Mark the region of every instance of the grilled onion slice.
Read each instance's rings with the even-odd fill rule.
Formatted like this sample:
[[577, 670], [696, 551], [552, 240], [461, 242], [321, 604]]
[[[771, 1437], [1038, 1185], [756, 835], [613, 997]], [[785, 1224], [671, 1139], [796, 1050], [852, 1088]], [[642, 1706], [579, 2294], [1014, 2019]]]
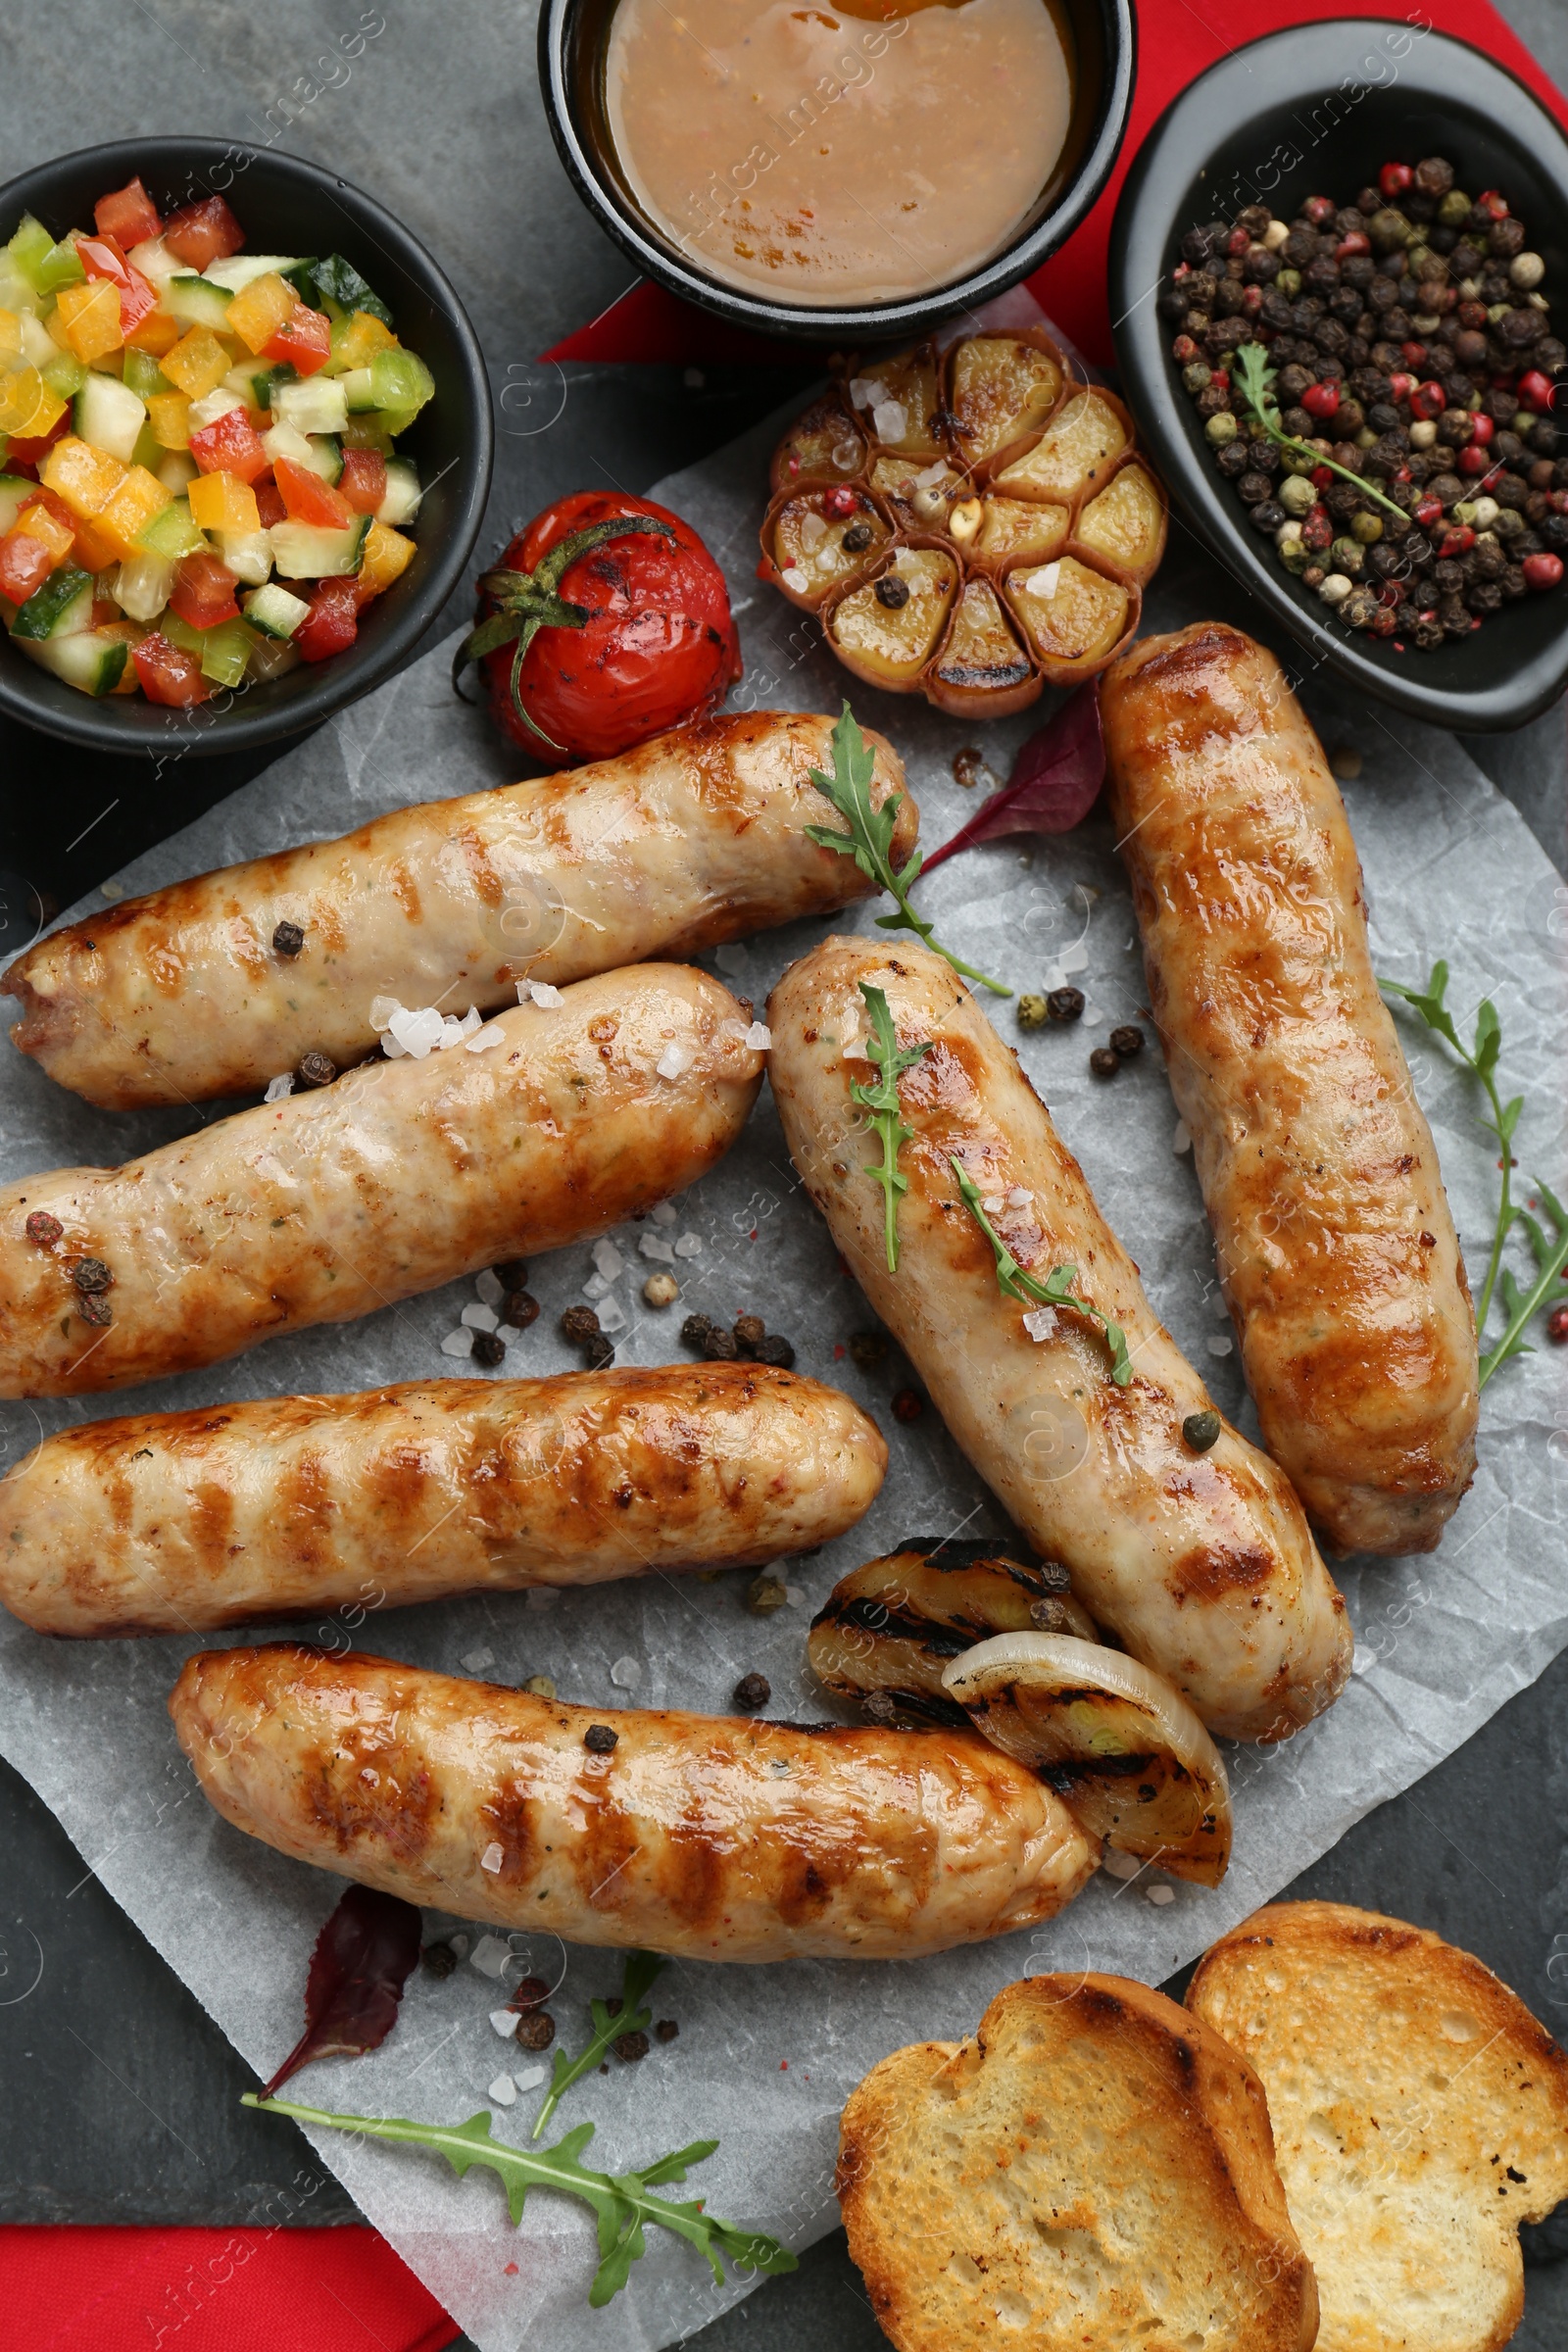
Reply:
[[1177, 1877], [1215, 1886], [1227, 1869], [1232, 1836], [1230, 1796], [1223, 1760], [1196, 1713], [1159, 1675], [1120, 1652], [1065, 1636], [1030, 1632], [1002, 1635], [953, 1659], [943, 1675], [943, 1689], [986, 1737], [1011, 1756], [1034, 1767], [1088, 1831]]
[[893, 1554], [872, 1560], [841, 1580], [812, 1623], [808, 1642], [808, 1661], [823, 1684], [838, 1696], [872, 1700], [872, 1714], [906, 1713], [926, 1722], [966, 1724], [964, 1709], [943, 1691], [943, 1670], [963, 1652], [999, 1634], [1037, 1628], [1079, 1636], [1086, 1646], [1096, 1642], [1093, 1621], [1073, 1598], [1064, 1570], [1016, 1562], [996, 1543], [957, 1543], [913, 1538]]

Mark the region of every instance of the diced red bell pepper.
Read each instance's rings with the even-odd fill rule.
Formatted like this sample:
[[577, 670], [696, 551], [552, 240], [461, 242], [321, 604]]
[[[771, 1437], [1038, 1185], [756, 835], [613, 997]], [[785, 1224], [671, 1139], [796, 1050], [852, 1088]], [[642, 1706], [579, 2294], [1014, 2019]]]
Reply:
[[158, 235], [162, 224], [156, 208], [138, 176], [133, 178], [126, 186], [98, 200], [94, 208], [94, 223], [101, 235], [113, 237], [124, 250]]
[[313, 525], [341, 528], [349, 522], [353, 511], [336, 489], [312, 470], [280, 457], [274, 464], [274, 480], [288, 514], [295, 519]]
[[380, 452], [371, 450], [348, 450], [344, 454], [337, 491], [352, 511], [364, 514], [374, 514], [385, 497], [387, 477], [386, 460]]
[[74, 430], [73, 408], [69, 403], [60, 417], [48, 433], [33, 437], [11, 437], [4, 462], [7, 472], [30, 471], [38, 466], [54, 444]]
[[48, 579], [56, 566], [56, 560], [47, 545], [19, 528], [15, 527], [0, 540], [0, 594], [16, 605], [23, 605]]
[[269, 460], [260, 438], [242, 408], [227, 412], [190, 435], [190, 454], [203, 473], [226, 472], [249, 484], [268, 469]]
[[245, 234], [236, 217], [221, 197], [212, 196], [175, 211], [164, 224], [163, 234], [166, 245], [193, 271], [203, 272], [214, 260], [228, 258], [245, 246]]
[[173, 647], [160, 632], [152, 632], [131, 647], [131, 657], [142, 689], [149, 702], [175, 708], [185, 708], [208, 700], [213, 689], [202, 673], [200, 660], [194, 653]]
[[255, 481], [252, 486], [257, 499], [261, 527], [269, 529], [285, 519], [287, 512], [284, 502], [272, 479]]
[[176, 614], [191, 627], [203, 630], [239, 615], [234, 591], [237, 577], [211, 552], [200, 552], [182, 559], [177, 566], [168, 602]]
[[275, 363], [291, 363], [301, 378], [308, 377], [324, 367], [330, 356], [330, 320], [325, 315], [297, 302], [288, 318], [263, 348], [263, 356]]
[[131, 267], [114, 237], [82, 237], [76, 239], [76, 253], [89, 278], [107, 279], [116, 284], [120, 295], [122, 336], [127, 339], [158, 303], [157, 291], [141, 273]]
[[292, 641], [306, 662], [325, 661], [353, 646], [357, 636], [357, 601], [355, 581], [350, 577], [334, 577], [318, 582], [310, 594], [311, 615], [297, 628]]

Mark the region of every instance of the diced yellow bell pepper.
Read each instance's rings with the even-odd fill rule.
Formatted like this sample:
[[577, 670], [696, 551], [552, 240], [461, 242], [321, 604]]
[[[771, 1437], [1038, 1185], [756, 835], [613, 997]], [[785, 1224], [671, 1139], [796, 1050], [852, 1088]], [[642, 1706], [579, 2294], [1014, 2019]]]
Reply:
[[348, 320], [335, 321], [332, 335], [330, 365], [334, 373], [368, 366], [378, 351], [397, 346], [398, 338], [386, 324], [371, 314], [356, 311]]
[[259, 354], [292, 313], [298, 298], [293, 288], [276, 272], [269, 271], [254, 280], [232, 299], [228, 307], [227, 327], [243, 341], [253, 354]]
[[357, 595], [361, 603], [382, 593], [399, 577], [415, 554], [415, 541], [378, 521], [372, 521], [364, 546], [361, 567], [356, 580]]
[[0, 377], [0, 432], [19, 438], [41, 437], [52, 429], [64, 412], [67, 403], [46, 384], [36, 368], [25, 367]]
[[20, 364], [23, 346], [23, 329], [20, 316], [11, 310], [0, 308], [0, 366], [12, 370]]
[[159, 359], [180, 339], [181, 324], [161, 309], [155, 309], [146, 315], [131, 333], [125, 339], [126, 347], [142, 351]]
[[45, 505], [40, 502], [26, 508], [18, 518], [16, 529], [44, 546], [57, 566], [70, 555], [74, 541], [74, 532]]
[[217, 387], [232, 363], [222, 344], [207, 329], [195, 326], [160, 357], [160, 365], [167, 377], [191, 399], [200, 399]]
[[256, 533], [262, 528], [257, 499], [253, 490], [236, 476], [221, 471], [198, 476], [189, 485], [187, 495], [192, 518], [202, 530], [214, 533]]
[[147, 403], [149, 420], [160, 446], [167, 450], [188, 450], [190, 434], [188, 419], [190, 401], [182, 392], [170, 392], [151, 396]]
[[74, 354], [86, 365], [122, 347], [123, 342], [119, 291], [111, 278], [92, 278], [61, 288], [54, 317]]
[[125, 479], [126, 469], [119, 460], [72, 435], [67, 435], [49, 450], [40, 468], [40, 480], [59, 495], [73, 513], [84, 518], [99, 514]]
[[138, 535], [151, 518], [172, 503], [171, 493], [156, 475], [143, 466], [133, 466], [117, 491], [96, 518], [96, 527], [123, 559], [136, 555]]
[[120, 562], [122, 552], [116, 542], [112, 541], [96, 519], [84, 518], [78, 522], [74, 542], [74, 559], [79, 567], [95, 574], [115, 569]]

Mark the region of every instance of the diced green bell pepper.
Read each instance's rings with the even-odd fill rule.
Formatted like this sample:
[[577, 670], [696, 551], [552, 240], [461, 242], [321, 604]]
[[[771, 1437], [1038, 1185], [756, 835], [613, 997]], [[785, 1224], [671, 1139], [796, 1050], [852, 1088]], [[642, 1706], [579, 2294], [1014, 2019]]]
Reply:
[[62, 399], [73, 400], [82, 387], [88, 371], [83, 363], [68, 352], [62, 351], [57, 356], [45, 362], [39, 372], [44, 382]]
[[172, 610], [166, 610], [158, 618], [159, 631], [174, 648], [202, 656], [210, 631], [197, 630]]
[[429, 369], [414, 352], [399, 347], [377, 353], [370, 363], [371, 389], [376, 411], [416, 414], [433, 395], [435, 387]]
[[242, 618], [233, 618], [200, 633], [200, 657], [203, 675], [218, 684], [231, 688], [239, 685], [245, 677], [255, 640]]
[[123, 352], [122, 380], [129, 389], [145, 401], [157, 395], [172, 392], [176, 387], [166, 377], [151, 354], [127, 346]]
[[86, 272], [74, 244], [67, 238], [55, 244], [37, 267], [34, 281], [40, 294], [58, 293], [65, 286], [85, 280]]
[[27, 213], [7, 244], [6, 250], [29, 285], [39, 291], [39, 280], [37, 272], [53, 249], [55, 241], [50, 233], [36, 218]]
[[176, 562], [183, 557], [199, 552], [209, 546], [205, 535], [195, 523], [186, 499], [177, 498], [152, 517], [137, 537], [137, 545], [152, 553]]

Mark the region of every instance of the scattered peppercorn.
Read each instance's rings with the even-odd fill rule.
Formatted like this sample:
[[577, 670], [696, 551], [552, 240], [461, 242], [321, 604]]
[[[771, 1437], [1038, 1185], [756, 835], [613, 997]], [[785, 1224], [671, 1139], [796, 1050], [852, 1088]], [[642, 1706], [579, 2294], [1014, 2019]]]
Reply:
[[1134, 1057], [1142, 1052], [1146, 1041], [1144, 1032], [1135, 1024], [1126, 1024], [1114, 1028], [1109, 1035], [1109, 1044], [1114, 1053], [1122, 1059]]
[[873, 534], [870, 524], [862, 521], [852, 525], [843, 535], [842, 545], [849, 554], [858, 554], [863, 552], [871, 545]]
[[703, 1353], [709, 1360], [735, 1360], [740, 1353], [734, 1331], [710, 1324], [701, 1344]]
[[745, 1597], [745, 1604], [749, 1612], [756, 1615], [770, 1615], [785, 1604], [787, 1599], [786, 1588], [780, 1579], [764, 1573], [758, 1576], [748, 1588]]
[[901, 610], [907, 602], [909, 594], [907, 583], [895, 571], [888, 571], [878, 578], [874, 585], [874, 594], [877, 602], [885, 609], [891, 611]]
[[901, 1423], [911, 1424], [919, 1420], [924, 1412], [924, 1399], [918, 1391], [912, 1388], [905, 1388], [896, 1393], [892, 1400], [892, 1410], [895, 1418]]
[[680, 1338], [685, 1345], [700, 1351], [705, 1348], [708, 1337], [714, 1327], [710, 1317], [700, 1313], [693, 1313], [686, 1318], [681, 1326]]
[[459, 1964], [458, 1954], [450, 1943], [444, 1940], [436, 1940], [423, 1946], [420, 1953], [420, 1964], [425, 1971], [440, 1982], [448, 1978], [456, 1971]]
[[318, 1089], [331, 1084], [338, 1074], [336, 1064], [323, 1053], [318, 1050], [310, 1050], [302, 1056], [297, 1066], [296, 1074], [299, 1084], [306, 1089]]
[[862, 1710], [872, 1721], [884, 1725], [892, 1722], [897, 1712], [897, 1704], [891, 1692], [879, 1689], [866, 1693], [862, 1701]]
[[741, 1314], [734, 1322], [733, 1333], [739, 1352], [749, 1356], [754, 1355], [757, 1348], [766, 1337], [766, 1326], [762, 1318], [754, 1314]]
[[473, 1335], [470, 1352], [473, 1360], [485, 1368], [495, 1368], [505, 1360], [506, 1345], [498, 1333], [476, 1330]]
[[302, 927], [292, 921], [282, 920], [275, 926], [271, 942], [273, 952], [279, 956], [292, 958], [302, 952], [305, 942], [305, 933]]
[[1077, 1021], [1084, 1012], [1086, 1001], [1082, 991], [1073, 986], [1064, 986], [1050, 993], [1046, 1000], [1048, 1011], [1052, 1019], [1066, 1022]]
[[615, 2037], [611, 2046], [618, 2058], [624, 2063], [637, 2063], [649, 2054], [651, 2045], [648, 2034], [641, 2031], [630, 2031]]
[[112, 1287], [114, 1277], [108, 1265], [99, 1258], [84, 1257], [74, 1261], [72, 1267], [72, 1279], [79, 1293], [101, 1293]]
[[107, 1299], [98, 1294], [81, 1294], [77, 1298], [75, 1311], [84, 1322], [97, 1327], [107, 1327], [113, 1322], [112, 1311]]
[[520, 2013], [538, 2007], [550, 1997], [550, 1987], [544, 1979], [534, 1976], [525, 1976], [514, 1987], [506, 2005], [509, 2010]]
[[610, 1725], [594, 1724], [589, 1726], [584, 1735], [584, 1745], [593, 1753], [608, 1753], [617, 1746], [619, 1735]]
[[795, 1351], [791, 1343], [782, 1335], [770, 1334], [755, 1346], [753, 1353], [756, 1362], [772, 1368], [790, 1369], [795, 1361]]
[[887, 1340], [885, 1334], [878, 1331], [864, 1331], [852, 1334], [848, 1342], [848, 1349], [853, 1362], [862, 1370], [874, 1369], [884, 1361], [887, 1353]]
[[1552, 1308], [1546, 1319], [1546, 1333], [1549, 1341], [1558, 1345], [1568, 1344], [1568, 1302], [1562, 1302]]
[[1025, 1031], [1034, 1031], [1045, 1027], [1050, 1017], [1047, 998], [1043, 994], [1029, 993], [1020, 996], [1017, 1003], [1016, 1015], [1018, 1026]]
[[744, 1711], [755, 1712], [767, 1705], [771, 1696], [770, 1685], [766, 1677], [759, 1672], [750, 1672], [738, 1681], [733, 1692], [733, 1703]]
[[670, 2019], [657, 2021], [654, 2029], [655, 2038], [662, 2043], [667, 2044], [678, 2037], [679, 2028], [677, 2021]]
[[504, 1292], [525, 1290], [528, 1278], [528, 1268], [526, 1262], [519, 1257], [498, 1263], [491, 1269]]
[[1113, 1077], [1120, 1069], [1120, 1057], [1112, 1047], [1106, 1046], [1094, 1049], [1089, 1056], [1089, 1065], [1092, 1072], [1101, 1078]]
[[961, 749], [953, 757], [952, 765], [954, 776], [960, 787], [971, 789], [977, 784], [986, 767], [985, 755], [976, 747], [969, 746]]
[[614, 1344], [607, 1335], [597, 1332], [588, 1342], [585, 1351], [585, 1361], [588, 1370], [593, 1371], [605, 1369], [614, 1360]]
[[662, 1309], [673, 1303], [679, 1296], [679, 1288], [674, 1276], [666, 1272], [659, 1272], [650, 1276], [643, 1285], [642, 1294], [645, 1302], [653, 1308]]
[[557, 2031], [556, 2021], [549, 2012], [541, 2008], [533, 2008], [520, 2017], [514, 2037], [517, 2047], [537, 2053], [548, 2048], [555, 2041]]
[[61, 1239], [64, 1229], [62, 1222], [45, 1210], [34, 1210], [27, 1217], [24, 1229], [27, 1240], [40, 1247], [49, 1247]]
[[1194, 1452], [1203, 1452], [1212, 1447], [1221, 1433], [1222, 1424], [1220, 1415], [1210, 1407], [1185, 1417], [1182, 1426], [1183, 1440]]
[[539, 1301], [525, 1289], [515, 1289], [508, 1292], [498, 1312], [501, 1323], [519, 1330], [528, 1328], [537, 1318], [541, 1310]]
[[553, 1701], [557, 1695], [557, 1685], [551, 1676], [541, 1674], [527, 1678], [521, 1687], [526, 1693]]
[[583, 1346], [600, 1334], [601, 1328], [599, 1318], [594, 1307], [582, 1304], [574, 1304], [563, 1312], [560, 1325], [563, 1336], [573, 1346]]

